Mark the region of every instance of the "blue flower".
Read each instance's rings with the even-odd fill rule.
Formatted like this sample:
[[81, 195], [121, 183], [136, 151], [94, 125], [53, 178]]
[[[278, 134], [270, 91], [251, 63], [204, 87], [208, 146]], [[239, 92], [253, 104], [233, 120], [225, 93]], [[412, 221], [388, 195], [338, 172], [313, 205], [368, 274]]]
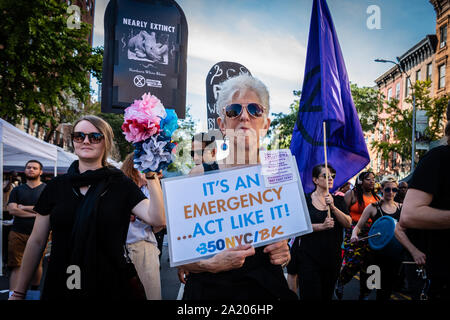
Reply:
[[167, 114], [165, 118], [161, 119], [160, 126], [161, 131], [168, 137], [171, 137], [174, 131], [178, 128], [178, 124], [177, 123], [178, 119], [177, 115], [173, 109], [166, 109], [166, 114]]

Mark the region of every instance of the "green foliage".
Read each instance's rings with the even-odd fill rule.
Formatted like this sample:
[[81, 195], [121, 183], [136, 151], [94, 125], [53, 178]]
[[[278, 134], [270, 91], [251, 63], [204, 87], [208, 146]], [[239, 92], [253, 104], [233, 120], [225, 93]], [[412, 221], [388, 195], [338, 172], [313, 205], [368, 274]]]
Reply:
[[378, 122], [378, 116], [379, 110], [381, 110], [383, 106], [383, 97], [376, 89], [369, 87], [359, 87], [355, 84], [350, 84], [351, 92], [355, 107], [357, 111], [363, 132], [374, 132], [375, 129]]
[[121, 127], [124, 121], [124, 117], [123, 114], [103, 113], [97, 113], [97, 115], [109, 123], [112, 128], [114, 136], [114, 142], [116, 146], [120, 159], [115, 160], [123, 161], [129, 153], [134, 151], [132, 144], [125, 139], [125, 136], [122, 131]]
[[68, 29], [67, 24], [67, 5], [65, 1], [51, 0], [2, 0], [0, 5], [0, 116], [13, 123], [17, 123], [23, 117], [28, 117], [49, 130], [48, 138], [60, 123], [71, 122], [80, 115], [84, 106], [90, 104], [89, 72], [101, 80], [102, 56], [103, 48], [92, 49], [86, 39], [91, 30], [91, 25], [84, 23], [80, 23], [80, 28]]
[[[381, 155], [383, 159], [389, 159], [390, 152], [396, 152], [402, 157], [402, 161], [411, 161], [412, 146], [411, 141], [412, 137], [413, 119], [413, 112], [412, 107], [402, 109], [399, 105], [399, 101], [395, 99], [391, 99], [390, 101], [386, 101], [383, 110], [388, 116], [386, 120], [386, 125], [390, 127], [393, 131], [394, 139], [390, 142], [387, 138], [383, 141], [372, 141], [372, 147]], [[425, 133], [425, 140], [429, 142], [441, 138], [444, 131], [444, 116], [449, 98], [447, 95], [437, 98], [431, 98], [430, 93], [431, 81], [417, 81], [413, 86], [413, 90], [415, 97], [416, 110], [426, 110], [429, 121], [429, 126]], [[413, 102], [413, 95], [404, 100], [412, 106]], [[425, 150], [418, 150], [419, 159], [425, 152]]]
[[293, 131], [297, 118], [299, 108], [299, 104], [301, 95], [301, 91], [300, 90], [292, 92], [295, 97], [294, 102], [290, 105], [288, 114], [280, 113], [271, 113], [274, 117], [270, 125], [269, 129], [268, 134], [271, 140], [268, 149], [286, 149], [290, 147], [291, 140]]
[[196, 124], [192, 117], [190, 113], [190, 107], [187, 107], [186, 112], [185, 119], [180, 119], [178, 122], [179, 128], [173, 133], [172, 138], [177, 144], [174, 162], [168, 167], [168, 171], [173, 172], [177, 171], [183, 174], [187, 174], [194, 167], [194, 163], [192, 159], [189, 151], [191, 150], [191, 141], [192, 137], [195, 133], [195, 128]]
[[[382, 107], [383, 100], [377, 90], [369, 87], [363, 87], [359, 88], [356, 84], [351, 84], [351, 91], [356, 109], [364, 132], [373, 132], [378, 121], [378, 112]], [[297, 118], [297, 117], [301, 95], [301, 91], [294, 91], [295, 98], [289, 109], [289, 113], [271, 113], [274, 117], [268, 133], [271, 140], [269, 147], [270, 150], [277, 147], [282, 148], [289, 148], [290, 146], [292, 134]]]

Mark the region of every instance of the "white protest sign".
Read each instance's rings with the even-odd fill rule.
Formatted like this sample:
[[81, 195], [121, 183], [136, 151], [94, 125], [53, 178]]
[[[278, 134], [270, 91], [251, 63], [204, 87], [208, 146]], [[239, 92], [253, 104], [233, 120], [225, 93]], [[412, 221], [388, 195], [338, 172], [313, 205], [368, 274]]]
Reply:
[[163, 179], [162, 184], [164, 196], [171, 267], [201, 260], [212, 256], [226, 249], [243, 244], [249, 243], [256, 247], [304, 234], [312, 232], [312, 227], [297, 167], [294, 160], [294, 172], [297, 180], [280, 185], [265, 187], [260, 165], [215, 171], [203, 175]]

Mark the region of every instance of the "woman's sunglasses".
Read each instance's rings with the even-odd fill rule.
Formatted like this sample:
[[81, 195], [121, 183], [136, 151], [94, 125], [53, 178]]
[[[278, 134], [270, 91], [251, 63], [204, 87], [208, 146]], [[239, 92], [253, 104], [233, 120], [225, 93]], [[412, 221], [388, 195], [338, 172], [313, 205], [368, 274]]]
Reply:
[[[329, 174], [328, 177], [334, 179], [335, 179], [336, 175], [337, 174], [331, 173], [333, 174]], [[325, 179], [326, 179], [326, 174], [322, 174], [318, 177], [321, 177]]]
[[83, 143], [86, 137], [87, 136], [90, 143], [93, 144], [97, 144], [101, 142], [104, 137], [105, 136], [101, 133], [94, 132], [94, 133], [74, 132], [72, 135], [72, 140], [75, 142], [79, 143]]
[[396, 188], [386, 188], [385, 187], [384, 192], [387, 192], [388, 193], [392, 191], [393, 193], [397, 193], [398, 191], [398, 189]]
[[[240, 104], [234, 103], [236, 104], [231, 104], [225, 107], [225, 112], [226, 116], [230, 118], [234, 118], [239, 117], [242, 113], [244, 108], [242, 104]], [[264, 112], [264, 107], [256, 103], [250, 103], [246, 105], [246, 107], [247, 111], [250, 116], [256, 118], [263, 116]]]

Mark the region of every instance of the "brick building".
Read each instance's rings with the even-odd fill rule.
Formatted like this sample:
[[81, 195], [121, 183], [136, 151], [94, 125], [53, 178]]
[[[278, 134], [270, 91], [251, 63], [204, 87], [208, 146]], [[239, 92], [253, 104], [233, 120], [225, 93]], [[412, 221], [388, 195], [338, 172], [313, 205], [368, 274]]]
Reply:
[[[376, 79], [375, 82], [380, 92], [388, 99], [393, 97], [399, 100], [399, 104], [400, 108], [411, 108], [413, 107], [404, 100], [412, 94], [409, 82], [413, 83], [418, 80], [422, 81], [427, 80], [431, 80], [430, 97], [438, 97], [450, 92], [449, 88], [450, 84], [450, 75], [446, 71], [450, 49], [447, 43], [447, 31], [450, 20], [450, 0], [429, 0], [436, 12], [436, 34], [427, 35], [420, 41], [400, 56], [398, 58], [398, 62], [402, 67], [405, 73], [400, 72], [399, 68], [393, 65], [390, 69]], [[385, 122], [387, 115], [381, 113], [379, 116], [380, 121], [375, 130], [374, 134], [366, 135], [369, 150], [372, 160], [370, 165], [373, 170], [381, 175], [386, 174], [393, 174], [402, 178], [408, 174], [410, 170], [410, 163], [406, 163], [394, 152], [390, 154], [388, 160], [383, 159], [372, 150], [370, 150], [371, 142], [375, 140], [380, 141], [393, 141], [395, 138], [391, 129]]]

